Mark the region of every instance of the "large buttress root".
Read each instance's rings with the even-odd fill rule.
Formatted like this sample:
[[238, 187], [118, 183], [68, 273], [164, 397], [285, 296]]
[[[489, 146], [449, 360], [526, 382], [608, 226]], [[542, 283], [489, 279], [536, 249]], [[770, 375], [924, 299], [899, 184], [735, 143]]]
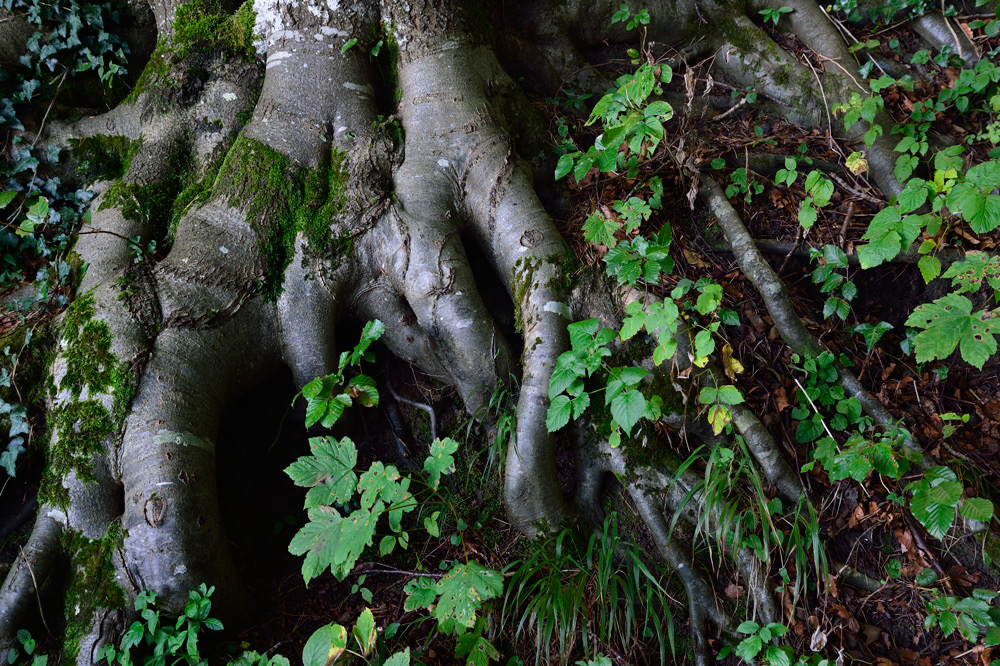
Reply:
[[[353, 3], [258, 1], [256, 7], [267, 57], [262, 73], [248, 65], [219, 67], [191, 108], [233, 95], [243, 103], [222, 120], [227, 143], [212, 148], [181, 131], [194, 110], [181, 105], [161, 114], [144, 96], [107, 116], [125, 135], [145, 138], [117, 191], [164, 181], [169, 154], [191, 154], [200, 174], [221, 163], [211, 188], [180, 218], [169, 255], [156, 265], [134, 264], [130, 237], [153, 238], [160, 232], [127, 212], [126, 199], [108, 190], [77, 250], [90, 265], [76, 308], [66, 315], [65, 346], [53, 369], [57, 392], [49, 398], [54, 413], [63, 414], [52, 444], [67, 443], [90, 426], [71, 410], [103, 408], [101, 427], [73, 466], [50, 487], [29, 546], [0, 591], [0, 638], [9, 638], [36, 593], [30, 573], [44, 571], [71, 532], [96, 540], [121, 527], [115, 576], [126, 596], [151, 588], [174, 610], [201, 581], [219, 586], [219, 602], [233, 606], [241, 592], [225, 547], [214, 486], [216, 432], [224, 405], [259, 378], [285, 363], [299, 386], [337, 368], [333, 331], [339, 317], [380, 318], [388, 325], [384, 340], [393, 353], [457, 388], [471, 413], [477, 412], [499, 381], [521, 368], [516, 434], [506, 458], [505, 503], [513, 523], [527, 535], [557, 528], [574, 510], [558, 487], [553, 441], [545, 425], [549, 380], [557, 358], [568, 346], [566, 326], [571, 320], [596, 316], [609, 326], [619, 322], [621, 302], [639, 298], [635, 292], [615, 293], [598, 306], [585, 302], [602, 295], [603, 282], [591, 275], [572, 285], [572, 256], [535, 193], [531, 159], [542, 147], [517, 141], [531, 109], [494, 54], [477, 3], [384, 0]], [[600, 477], [618, 474], [663, 558], [676, 569], [689, 597], [698, 664], [709, 662], [704, 625], [728, 626], [691, 554], [670, 537], [665, 510], [695, 522], [683, 500], [696, 485], [691, 475], [635, 466], [621, 450], [595, 445], [582, 452], [578, 502], [590, 518], [599, 514]], [[752, 248], [714, 182], [705, 179], [701, 194], [723, 223], [745, 273], [759, 289], [790, 346], [812, 354], [819, 348], [783, 299], [781, 284]], [[803, 487], [774, 438], [750, 410], [733, 406], [733, 424], [756, 459], [764, 480], [786, 499], [799, 500]], [[479, 295], [466, 246], [475, 243], [512, 299], [523, 347], [519, 357]], [[376, 88], [384, 84], [366, 55], [372, 45], [340, 50], [349, 35], [367, 39], [379, 29], [389, 29], [398, 48], [398, 113], [378, 106]], [[99, 334], [116, 377], [97, 375], [76, 383], [73, 326]], [[775, 100], [795, 101], [795, 89], [778, 84], [754, 55], [726, 35], [712, 34], [731, 49], [730, 70], [735, 79], [763, 76], [766, 91]], [[802, 86], [820, 76], [828, 99], [815, 98], [799, 117], [825, 124], [827, 103], [849, 88], [850, 75], [814, 74], [786, 56], [775, 63], [794, 71]], [[758, 562], [737, 552], [737, 565], [756, 592], [755, 602], [765, 620], [779, 615]], [[734, 11], [736, 3], [661, 3], [660, 10], [679, 11], [678, 26]], [[814, 50], [840, 63], [843, 55], [826, 29], [802, 30]], [[889, 424], [892, 417], [846, 373], [843, 381], [880, 423]], [[570, 3], [535, 33], [567, 30], [574, 14]], [[240, 130], [235, 117], [252, 98], [260, 75], [263, 83], [249, 124]], [[167, 33], [175, 5], [156, 2], [157, 23]], [[58, 131], [65, 135], [102, 131], [100, 122], [85, 121]], [[673, 370], [688, 366], [688, 335], [683, 329]], [[728, 23], [771, 42], [751, 21], [739, 15]], [[549, 63], [563, 77], [580, 65], [576, 49], [567, 63]], [[580, 24], [571, 40], [586, 43], [598, 29]], [[665, 414], [664, 422], [687, 424], [692, 414]], [[619, 3], [603, 3], [597, 12], [607, 18]], [[105, 631], [94, 613], [94, 637]]]

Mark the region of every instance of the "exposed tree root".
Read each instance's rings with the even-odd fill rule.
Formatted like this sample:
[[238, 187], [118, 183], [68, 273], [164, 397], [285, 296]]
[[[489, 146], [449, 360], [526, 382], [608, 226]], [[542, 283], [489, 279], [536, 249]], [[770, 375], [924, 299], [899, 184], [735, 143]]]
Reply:
[[[546, 426], [549, 383], [556, 360], [568, 347], [567, 323], [591, 315], [612, 326], [623, 303], [647, 297], [635, 290], [613, 295], [594, 274], [572, 276], [573, 257], [536, 194], [533, 169], [542, 162], [531, 107], [498, 61], [473, 3], [422, 0], [344, 3], [259, 1], [256, 7], [267, 54], [264, 69], [234, 57], [214, 60], [203, 87], [184, 100], [163, 80], [108, 114], [51, 130], [52, 143], [113, 133], [143, 141], [122, 178], [95, 200], [91, 232], [81, 236], [75, 250], [89, 265], [75, 305], [64, 315], [62, 344], [52, 367], [52, 451], [66, 451], [67, 460], [47, 481], [33, 534], [0, 590], [0, 645], [10, 643], [66, 539], [80, 535], [115, 551], [113, 576], [123, 599], [150, 588], [175, 612], [200, 582], [215, 584], [223, 611], [239, 609], [243, 596], [225, 540], [216, 494], [215, 443], [225, 405], [284, 364], [299, 387], [338, 368], [334, 329], [343, 318], [382, 319], [388, 327], [383, 340], [393, 354], [456, 388], [470, 413], [478, 413], [495, 387], [520, 368], [516, 432], [506, 456], [504, 499], [512, 523], [528, 536], [557, 528], [578, 510], [597, 522], [604, 475], [613, 472], [622, 483], [664, 560], [675, 570], [687, 593], [696, 664], [710, 664], [705, 626], [732, 629], [687, 546], [672, 537], [665, 510], [696, 526], [705, 502], [694, 473], [636, 465], [605, 443], [579, 447], [576, 503], [564, 498], [557, 481], [554, 444]], [[723, 16], [742, 37], [714, 30], [720, 67], [737, 82], [754, 85], [805, 123], [830, 125], [829, 104], [862, 89], [855, 78], [856, 64], [823, 12], [805, 0], [793, 0], [792, 28], [825, 64], [825, 74], [807, 68], [783, 51], [732, 2], [689, 7], [698, 25]], [[815, 356], [823, 350], [795, 312], [784, 287], [714, 180], [701, 175], [700, 194], [721, 225], [741, 270], [759, 291], [783, 340], [800, 355]], [[168, 183], [180, 154], [200, 192], [176, 218], [172, 247], [162, 262], [135, 264], [133, 239], [163, 241], [169, 233], [132, 209], [140, 188]], [[536, 54], [548, 67], [548, 75], [587, 84], [604, 77], [588, 70], [578, 43], [586, 43], [590, 24], [574, 27], [575, 3], [554, 12], [543, 2], [550, 24], [535, 23]], [[782, 448], [753, 411], [735, 404], [731, 421], [768, 485], [790, 502], [809, 501]], [[375, 87], [386, 85], [367, 56], [381, 24], [389, 26], [398, 52], [397, 79], [387, 85], [398, 98], [398, 116], [379, 106]], [[475, 277], [490, 269], [512, 299], [523, 348], [518, 355], [482, 299]], [[98, 647], [127, 617], [99, 598], [75, 620], [89, 626], [77, 661], [89, 665]], [[781, 619], [764, 565], [747, 549], [731, 553], [765, 622]], [[845, 368], [838, 368], [842, 385], [878, 424], [893, 428], [898, 421]], [[879, 141], [869, 159], [875, 180], [886, 194], [897, 192], [891, 148]], [[693, 424], [695, 405], [664, 415], [664, 423], [686, 427], [709, 447], [720, 443]], [[681, 371], [689, 366], [690, 334], [681, 326], [676, 357], [653, 374]], [[152, 2], [162, 39], [169, 42], [174, 2]], [[490, 266], [471, 266], [465, 243], [477, 245]], [[345, 35], [360, 35], [357, 52], [341, 51]], [[398, 411], [389, 413], [398, 442], [405, 447]], [[199, 117], [206, 108], [222, 109], [208, 128]], [[703, 379], [721, 381], [722, 373], [710, 365]], [[765, 45], [758, 52], [747, 48], [747, 39]], [[120, 527], [121, 543], [106, 541]]]

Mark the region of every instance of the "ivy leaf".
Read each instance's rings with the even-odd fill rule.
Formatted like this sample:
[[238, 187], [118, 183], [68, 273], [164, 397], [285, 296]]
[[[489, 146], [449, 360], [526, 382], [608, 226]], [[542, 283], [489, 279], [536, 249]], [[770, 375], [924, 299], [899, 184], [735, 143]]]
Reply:
[[611, 402], [610, 407], [613, 419], [622, 427], [626, 434], [630, 434], [632, 428], [642, 417], [646, 409], [646, 399], [640, 391], [633, 389], [624, 392], [615, 397]]
[[497, 571], [485, 567], [473, 561], [466, 564], [455, 563], [445, 576], [439, 580], [436, 587], [440, 597], [434, 613], [440, 625], [448, 626], [453, 620], [456, 633], [461, 634], [475, 624], [476, 614], [484, 602], [499, 595], [503, 588], [503, 576]]
[[459, 446], [457, 442], [450, 438], [436, 439], [430, 446], [428, 458], [424, 461], [424, 470], [428, 477], [428, 481], [432, 489], [438, 488], [441, 475], [452, 473], [455, 469], [455, 461], [453, 455], [457, 450]]
[[5, 207], [16, 197], [17, 193], [16, 191], [2, 191], [0, 194], [0, 209]]
[[914, 339], [917, 363], [946, 358], [959, 346], [962, 358], [980, 370], [990, 356], [996, 352], [997, 344], [994, 337], [996, 326], [994, 313], [987, 311], [972, 312], [972, 302], [959, 294], [950, 294], [933, 302], [918, 306], [906, 321], [906, 325], [924, 329]]

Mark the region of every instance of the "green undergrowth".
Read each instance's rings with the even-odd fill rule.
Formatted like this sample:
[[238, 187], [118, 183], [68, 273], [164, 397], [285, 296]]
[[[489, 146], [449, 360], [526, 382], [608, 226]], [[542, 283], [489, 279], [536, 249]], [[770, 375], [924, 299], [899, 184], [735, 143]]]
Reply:
[[274, 300], [280, 295], [285, 270], [293, 258], [295, 237], [300, 231], [304, 234], [312, 251], [325, 255], [343, 246], [349, 239], [336, 239], [330, 234], [329, 225], [344, 212], [347, 205], [346, 186], [349, 177], [345, 167], [346, 154], [335, 150], [324, 164], [311, 169], [293, 167], [288, 158], [260, 142], [240, 136], [226, 156], [216, 183], [216, 191], [227, 199], [230, 204], [247, 210], [247, 221], [257, 234], [266, 269], [261, 291], [267, 299]]

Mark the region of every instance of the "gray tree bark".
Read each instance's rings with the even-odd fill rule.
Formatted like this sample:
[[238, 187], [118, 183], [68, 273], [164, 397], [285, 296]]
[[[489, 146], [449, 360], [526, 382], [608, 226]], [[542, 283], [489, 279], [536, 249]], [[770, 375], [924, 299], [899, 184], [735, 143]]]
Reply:
[[[119, 186], [153, 186], [169, 178], [172, 154], [188, 154], [207, 188], [180, 218], [168, 256], [154, 265], [135, 264], [129, 238], [162, 239], [163, 230], [127, 212], [108, 184], [95, 200], [90, 228], [77, 242], [76, 253], [89, 266], [62, 326], [48, 407], [53, 422], [51, 450], [72, 460], [46, 479], [34, 533], [0, 590], [0, 644], [9, 641], [35, 600], [35, 582], [57, 565], [59, 552], [74, 556], [66, 535], [80, 534], [106, 546], [125, 597], [153, 589], [169, 609], [182, 609], [189, 590], [209, 581], [222, 608], [239, 606], [242, 593], [224, 542], [216, 497], [214, 445], [223, 408], [232, 398], [285, 364], [299, 386], [337, 368], [333, 330], [343, 319], [382, 319], [388, 326], [384, 341], [393, 354], [456, 387], [472, 414], [512, 370], [521, 373], [516, 432], [506, 457], [504, 498], [511, 521], [529, 536], [560, 525], [581, 506], [594, 513], [602, 475], [621, 475], [665, 560], [679, 571], [690, 600], [698, 663], [709, 660], [701, 624], [727, 624], [706, 592], [711, 588], [690, 554], [668, 538], [666, 511], [681, 504], [671, 469], [633, 469], [622, 453], [600, 444], [580, 458], [580, 497], [564, 498], [556, 480], [554, 447], [545, 425], [549, 380], [556, 358], [568, 347], [566, 324], [590, 316], [615, 326], [621, 305], [643, 295], [612, 288], [594, 274], [568, 274], [570, 253], [536, 192], [536, 175], [550, 173], [544, 131], [512, 72], [530, 89], [594, 89], [604, 82], [584, 54], [604, 43], [631, 39], [609, 20], [619, 2], [464, 2], [457, 0], [256, 0], [260, 53], [257, 61], [215, 53], [194, 91], [182, 95], [152, 59], [143, 91], [105, 115], [52, 127], [44, 140], [57, 144], [86, 136], [121, 135], [141, 143]], [[789, 0], [791, 28], [833, 65], [814, 73], [777, 47], [748, 17], [757, 13], [751, 2], [650, 1], [650, 38], [677, 48], [718, 52], [717, 65], [737, 84], [758, 86], [767, 98], [805, 123], [826, 127], [830, 105], [862, 91], [856, 80], [857, 64], [835, 30], [810, 0]], [[816, 349], [768, 266], [760, 260], [724, 197], [706, 181], [703, 201], [725, 224], [730, 241], [741, 244], [742, 268], [762, 291], [789, 344], [807, 353]], [[736, 410], [734, 421], [768, 481], [792, 501], [804, 493], [799, 480], [764, 425], [748, 410]], [[513, 300], [524, 349], [511, 349], [479, 294], [474, 274], [492, 270]], [[100, 602], [69, 621], [85, 627], [76, 660], [88, 665], [123, 614]], [[387, 85], [368, 55], [382, 24], [398, 50], [395, 75]], [[890, 145], [877, 144], [870, 160], [873, 176], [888, 196], [897, 191]], [[161, 44], [171, 45], [180, 1], [150, 0]], [[878, 420], [886, 411], [848, 374], [845, 380]], [[490, 265], [470, 266], [462, 240], [477, 244]], [[774, 599], [762, 582], [758, 598], [764, 613], [774, 615]], [[684, 340], [671, 367], [681, 371], [689, 362]], [[380, 86], [399, 103], [379, 105]], [[311, 176], [323, 181], [317, 195], [308, 191]], [[666, 422], [685, 420], [683, 412], [664, 415]], [[746, 580], [762, 580], [749, 564]]]

